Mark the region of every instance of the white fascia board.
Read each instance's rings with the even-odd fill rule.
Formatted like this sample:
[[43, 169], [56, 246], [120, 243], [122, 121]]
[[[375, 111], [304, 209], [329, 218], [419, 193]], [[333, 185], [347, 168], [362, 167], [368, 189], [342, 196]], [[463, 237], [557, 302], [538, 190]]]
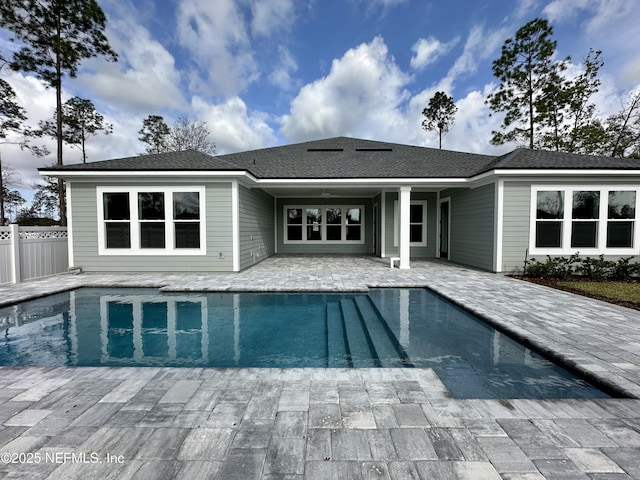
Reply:
[[218, 170], [208, 171], [197, 170], [187, 171], [57, 171], [53, 169], [38, 171], [41, 176], [58, 176], [64, 178], [103, 178], [134, 178], [139, 176], [158, 178], [181, 178], [196, 177], [201, 180], [204, 176], [214, 179], [236, 179], [242, 183], [250, 184], [265, 188], [300, 185], [319, 186], [346, 186], [350, 185], [365, 186], [393, 187], [406, 186], [424, 186], [448, 188], [454, 186], [469, 186], [474, 187], [493, 182], [496, 176], [513, 178], [520, 177], [524, 178], [539, 177], [551, 178], [558, 177], [627, 177], [631, 176], [640, 177], [640, 170], [578, 169], [521, 169], [517, 170], [503, 169], [492, 170], [469, 178], [461, 177], [444, 178], [440, 177], [430, 178], [418, 177], [386, 178], [382, 177], [368, 178], [258, 178], [247, 171], [222, 171]]
[[609, 177], [614, 176], [640, 176], [640, 170], [608, 169], [518, 169], [511, 170], [507, 169], [501, 169], [483, 173], [469, 180], [476, 181], [486, 176], [524, 176], [522, 177], [541, 176], [547, 177], [566, 176], [570, 177], [581, 176], [605, 176]]

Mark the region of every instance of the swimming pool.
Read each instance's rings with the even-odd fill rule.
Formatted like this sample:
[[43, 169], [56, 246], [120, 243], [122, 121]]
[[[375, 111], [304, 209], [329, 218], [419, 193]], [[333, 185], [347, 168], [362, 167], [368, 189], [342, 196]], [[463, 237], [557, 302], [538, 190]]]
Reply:
[[103, 289], [83, 288], [0, 309], [0, 365], [69, 366], [274, 367], [313, 367], [362, 368], [380, 367], [433, 368], [454, 398], [601, 398], [607, 395], [489, 326], [482, 320], [426, 289], [374, 289], [367, 294], [161, 293], [154, 289]]

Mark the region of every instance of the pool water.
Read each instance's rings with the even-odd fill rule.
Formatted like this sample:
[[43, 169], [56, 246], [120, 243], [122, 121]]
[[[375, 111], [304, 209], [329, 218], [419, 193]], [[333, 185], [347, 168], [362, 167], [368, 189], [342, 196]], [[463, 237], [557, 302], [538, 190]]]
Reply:
[[480, 319], [426, 289], [376, 289], [367, 294], [161, 293], [153, 289], [101, 289], [83, 288], [0, 309], [0, 365], [27, 366], [163, 366], [186, 367], [307, 367], [365, 368], [380, 367], [432, 368], [454, 398], [604, 398], [606, 394], [496, 330]]

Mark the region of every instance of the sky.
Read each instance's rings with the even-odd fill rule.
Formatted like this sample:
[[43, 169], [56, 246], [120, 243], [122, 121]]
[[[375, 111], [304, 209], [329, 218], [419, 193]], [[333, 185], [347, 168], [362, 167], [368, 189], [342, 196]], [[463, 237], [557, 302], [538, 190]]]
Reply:
[[[438, 148], [438, 134], [422, 129], [422, 111], [437, 90], [452, 96], [458, 108], [453, 127], [442, 142], [445, 149], [496, 155], [510, 151], [518, 145], [491, 146], [491, 131], [500, 128], [501, 116], [491, 114], [484, 100], [499, 87], [491, 68], [505, 40], [513, 36], [517, 29], [536, 17], [546, 18], [554, 29], [558, 58], [572, 57], [571, 70], [579, 74], [589, 48], [602, 50], [601, 88], [594, 100], [602, 117], [620, 110], [623, 97], [640, 86], [640, 0], [627, 0], [375, 0], [97, 0], [107, 16], [106, 36], [120, 59], [115, 63], [97, 57], [83, 62], [76, 78], [64, 78], [63, 101], [73, 96], [90, 99], [113, 127], [113, 134], [91, 137], [87, 143], [88, 160], [95, 161], [141, 154], [145, 146], [138, 139], [143, 119], [151, 114], [162, 115], [170, 126], [181, 115], [206, 122], [220, 154], [339, 136], [347, 136]], [[55, 106], [55, 92], [30, 75], [3, 70], [0, 75], [12, 85], [33, 126], [52, 117]], [[29, 200], [31, 185], [42, 180], [36, 168], [55, 164], [55, 152], [45, 158], [36, 158], [14, 146], [0, 145], [3, 165], [11, 165], [22, 184], [20, 189]], [[0, 30], [0, 51], [8, 55], [17, 48], [8, 32]], [[82, 162], [80, 150], [65, 147], [65, 164]], [[43, 140], [52, 153], [56, 151], [54, 140]]]

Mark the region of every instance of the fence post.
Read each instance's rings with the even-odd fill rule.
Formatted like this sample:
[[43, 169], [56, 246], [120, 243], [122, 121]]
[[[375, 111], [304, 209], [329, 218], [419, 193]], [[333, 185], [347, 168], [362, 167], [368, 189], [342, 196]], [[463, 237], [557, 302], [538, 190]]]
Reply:
[[21, 279], [20, 262], [20, 247], [19, 228], [19, 224], [10, 224], [11, 242], [12, 270], [12, 283], [15, 284], [20, 283]]

